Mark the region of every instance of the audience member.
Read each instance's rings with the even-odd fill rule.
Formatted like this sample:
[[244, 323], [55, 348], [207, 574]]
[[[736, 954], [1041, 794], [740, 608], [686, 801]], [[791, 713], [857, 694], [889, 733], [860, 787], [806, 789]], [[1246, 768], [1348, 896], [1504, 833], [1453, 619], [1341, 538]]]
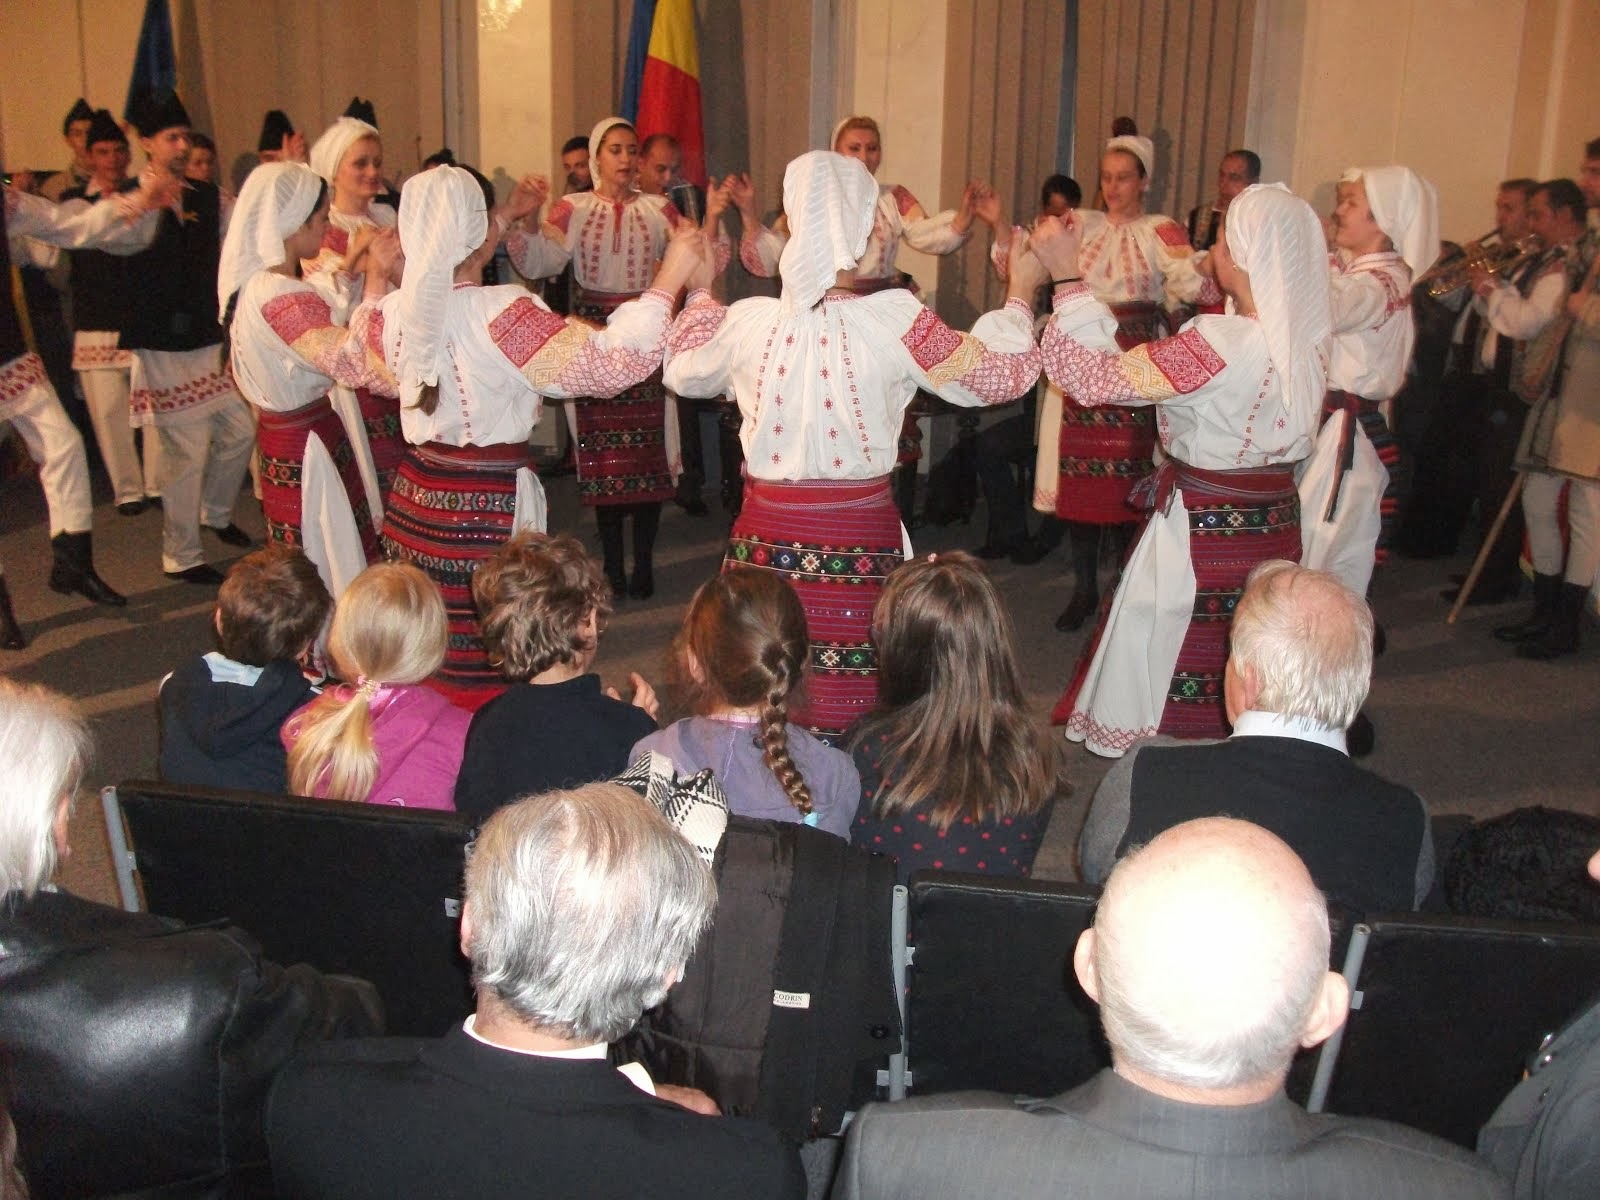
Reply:
[[[1533, 1050], [1526, 1075], [1512, 1090], [1480, 1132], [1477, 1148], [1513, 1185], [1515, 1197], [1536, 1200], [1589, 1200], [1600, 1192], [1600, 1141], [1594, 1135], [1600, 1111], [1600, 1003], [1598, 999]], [[1600, 851], [1591, 856], [1586, 867], [1591, 880], [1600, 881]], [[1591, 157], [1600, 160], [1600, 145], [1596, 151]]]
[[694, 714], [642, 739], [633, 747], [632, 758], [653, 750], [667, 754], [681, 775], [711, 769], [725, 790], [732, 813], [755, 818], [803, 822], [846, 839], [862, 793], [856, 770], [844, 752], [826, 745], [787, 719], [792, 694], [801, 683], [808, 652], [806, 614], [795, 591], [779, 575], [752, 571], [725, 573], [706, 582], [696, 592], [674, 643], [673, 658]]
[[[716, 883], [694, 849], [644, 799], [616, 784], [595, 785], [526, 799], [498, 811], [482, 829], [468, 862], [460, 938], [477, 988], [477, 1012], [440, 1039], [391, 1039], [354, 1042], [340, 1052], [307, 1054], [284, 1071], [269, 1101], [268, 1125], [275, 1181], [284, 1195], [300, 1197], [589, 1197], [782, 1198], [806, 1193], [797, 1156], [765, 1124], [712, 1115], [708, 1097], [655, 1085], [636, 1063], [618, 1070], [607, 1062], [607, 1044], [625, 1035], [645, 1010], [662, 1002], [715, 911]], [[667, 1101], [670, 1094], [694, 1099], [697, 1112]]]
[[268, 1181], [261, 1113], [270, 1079], [299, 1045], [324, 1038], [381, 1032], [377, 993], [362, 981], [322, 976], [305, 965], [284, 968], [264, 960], [248, 934], [220, 922], [192, 929], [147, 913], [127, 913], [59, 892], [49, 884], [59, 860], [68, 855], [70, 811], [91, 749], [87, 727], [66, 699], [44, 689], [0, 678], [0, 975], [0, 1058], [9, 1070], [20, 1167], [37, 1197], [257, 1195]]
[[851, 752], [862, 781], [861, 808], [850, 834], [855, 844], [896, 857], [901, 883], [916, 869], [927, 867], [1009, 875], [1028, 875], [1051, 814], [1059, 781], [1057, 748], [1043, 726], [1029, 714], [1016, 659], [1014, 629], [996, 588], [981, 567], [967, 553], [953, 552], [912, 561], [891, 574], [873, 612], [872, 639], [880, 660], [879, 707], [856, 728]]
[[1508, 1190], [1487, 1166], [1459, 1147], [1387, 1121], [1306, 1114], [1282, 1090], [1296, 1050], [1316, 1045], [1343, 1025], [1350, 999], [1344, 977], [1328, 970], [1330, 936], [1326, 904], [1303, 863], [1272, 833], [1242, 821], [1212, 817], [1171, 828], [1120, 863], [1107, 884], [1093, 927], [1079, 938], [1073, 960], [1076, 977], [1100, 1011], [1114, 1066], [1077, 1088], [1053, 1098], [1027, 1100], [982, 1093], [944, 1095], [866, 1107], [853, 1123], [835, 1194], [841, 1200], [1004, 1196], [1011, 1200], [1109, 1195], [1199, 1198], [1502, 1198]]
[[287, 791], [286, 753], [278, 735], [285, 719], [315, 694], [307, 675], [320, 676], [313, 666], [315, 646], [333, 603], [315, 567], [299, 549], [276, 544], [243, 557], [231, 567], [220, 589], [213, 621], [218, 649], [186, 661], [164, 680], [160, 688], [160, 776], [167, 782], [279, 792]]
[[1354, 913], [1406, 910], [1420, 905], [1433, 883], [1434, 854], [1428, 810], [1417, 794], [1353, 764], [1346, 751], [1344, 731], [1365, 700], [1371, 679], [1373, 619], [1365, 600], [1329, 574], [1271, 559], [1253, 569], [1235, 613], [1224, 679], [1225, 705], [1234, 732], [1227, 740], [1197, 744], [1158, 738], [1138, 744], [1104, 776], [1091, 805], [1079, 846], [1083, 878], [1094, 884], [1105, 880], [1118, 857], [1168, 827], [1198, 817], [1224, 813], [1260, 824], [1289, 842], [1331, 901]]
[[336, 604], [327, 647], [335, 672], [346, 684], [329, 689], [287, 720], [281, 736], [288, 753], [288, 785], [295, 794], [421, 808], [450, 809], [472, 715], [424, 684], [443, 663], [448, 632], [443, 600], [434, 581], [411, 563], [379, 563], [360, 573]]
[[611, 778], [628, 766], [630, 747], [654, 728], [658, 706], [653, 688], [637, 673], [630, 674], [634, 697], [626, 703], [592, 671], [601, 631], [612, 610], [612, 596], [599, 566], [574, 536], [525, 532], [512, 538], [482, 563], [472, 577], [472, 589], [490, 662], [512, 685], [480, 709], [472, 719], [454, 799], [457, 810], [481, 820], [514, 798]]

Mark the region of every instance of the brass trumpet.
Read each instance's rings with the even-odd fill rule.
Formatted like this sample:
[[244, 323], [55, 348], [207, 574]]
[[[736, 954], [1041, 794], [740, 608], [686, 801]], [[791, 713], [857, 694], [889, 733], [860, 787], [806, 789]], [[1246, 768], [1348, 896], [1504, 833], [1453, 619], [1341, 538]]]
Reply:
[[1497, 231], [1491, 231], [1462, 246], [1457, 254], [1442, 259], [1422, 275], [1417, 281], [1419, 285], [1426, 285], [1428, 294], [1436, 298], [1448, 295], [1468, 285], [1473, 272], [1479, 270], [1506, 277], [1543, 250], [1543, 244], [1535, 234], [1528, 234], [1514, 240], [1485, 244]]

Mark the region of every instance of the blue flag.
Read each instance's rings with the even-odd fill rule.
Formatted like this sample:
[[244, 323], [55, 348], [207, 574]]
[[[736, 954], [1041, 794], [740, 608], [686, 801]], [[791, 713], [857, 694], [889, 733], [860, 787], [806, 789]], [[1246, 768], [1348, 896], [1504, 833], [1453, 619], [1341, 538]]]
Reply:
[[146, 6], [132, 71], [124, 113], [124, 119], [133, 120], [136, 99], [141, 95], [175, 93], [177, 89], [177, 66], [172, 28], [167, 0], [146, 0]]
[[639, 101], [654, 21], [656, 0], [634, 0], [628, 47], [624, 71], [622, 100], [619, 115], [631, 124], [637, 121]]

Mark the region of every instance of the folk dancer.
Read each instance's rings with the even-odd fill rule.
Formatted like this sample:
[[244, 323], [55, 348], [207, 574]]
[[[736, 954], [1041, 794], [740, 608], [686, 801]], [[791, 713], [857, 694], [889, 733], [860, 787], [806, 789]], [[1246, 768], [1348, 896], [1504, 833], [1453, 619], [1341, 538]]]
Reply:
[[[635, 187], [639, 140], [632, 125], [618, 117], [606, 117], [593, 128], [589, 141], [593, 189], [564, 195], [534, 232], [515, 230], [506, 239], [507, 252], [516, 270], [530, 279], [556, 275], [570, 262], [573, 268], [572, 314], [592, 322], [606, 322], [621, 305], [644, 294], [673, 233], [693, 226], [664, 195], [646, 195]], [[647, 598], [654, 594], [653, 551], [663, 502], [676, 496], [675, 479], [681, 467], [676, 416], [668, 420], [667, 396], [658, 374], [651, 374], [603, 400], [593, 397], [569, 407], [566, 414], [576, 436], [580, 503], [595, 510], [606, 573], [616, 597]], [[633, 518], [633, 572], [628, 576], [624, 555], [625, 519]]]
[[[1292, 466], [1310, 452], [1327, 379], [1324, 343], [1330, 330], [1328, 266], [1322, 228], [1311, 208], [1280, 185], [1254, 185], [1232, 202], [1223, 240], [1211, 252], [1216, 281], [1231, 302], [1229, 315], [1199, 315], [1176, 335], [1119, 353], [1115, 317], [1082, 280], [1057, 285], [1054, 315], [1040, 346], [1046, 372], [1082, 405], [1152, 406], [1166, 461], [1136, 494], [1153, 510], [1126, 564], [1120, 584], [1056, 711], [1066, 715], [1067, 737], [1106, 757], [1118, 757], [1139, 739], [1159, 732], [1192, 738], [1224, 735], [1223, 680], [1230, 617], [1251, 567], [1267, 559], [1300, 557], [1299, 506]], [[1072, 280], [1081, 275], [1082, 229], [1052, 219], [1040, 222], [1031, 243], [1055, 280]]]
[[[334, 321], [328, 303], [299, 276], [301, 260], [314, 256], [323, 243], [328, 219], [328, 185], [314, 170], [297, 162], [278, 162], [258, 166], [245, 181], [224, 242], [217, 284], [218, 302], [229, 334], [231, 371], [241, 392], [257, 411], [262, 465], [263, 506], [269, 540], [303, 548], [335, 599], [381, 553], [358, 458], [364, 447], [353, 445], [328, 396], [335, 381], [351, 388], [372, 385], [387, 393], [395, 390], [391, 375], [363, 338]], [[371, 304], [389, 290], [388, 274], [398, 253], [398, 237], [392, 232], [371, 247], [364, 283], [364, 303]]]
[[[442, 165], [407, 180], [399, 231], [406, 262], [402, 286], [382, 299], [367, 321], [365, 335], [397, 379], [408, 446], [384, 515], [383, 544], [387, 556], [413, 561], [440, 584], [451, 629], [440, 689], [473, 709], [503, 690], [504, 682], [484, 654], [470, 584], [478, 564], [521, 528], [546, 529], [546, 501], [533, 466], [528, 436], [540, 416], [543, 397], [614, 397], [658, 372], [674, 294], [685, 283], [701, 249], [698, 231], [687, 228], [671, 241], [650, 286], [634, 301], [619, 305], [604, 329], [556, 315], [519, 285], [481, 286], [481, 271], [500, 241], [498, 223], [490, 220], [491, 197], [467, 170]], [[513, 220], [535, 211], [549, 192], [545, 180], [530, 178], [520, 184], [504, 212]]]
[[[61, 594], [78, 593], [98, 605], [121, 606], [127, 602], [98, 576], [92, 560], [92, 498], [82, 438], [65, 413], [37, 354], [30, 349], [26, 314], [18, 309], [13, 290], [7, 287], [0, 299], [0, 422], [10, 422], [20, 435], [37, 465], [48, 508], [53, 562], [47, 585]], [[107, 198], [77, 211], [64, 211], [42, 199], [8, 188], [0, 190], [0, 276], [10, 277], [11, 236], [26, 237], [69, 248], [93, 246], [134, 254], [154, 237], [161, 208], [177, 193], [175, 180], [154, 176], [144, 179], [136, 191]], [[0, 566], [0, 649], [23, 649], [27, 639], [17, 623], [3, 570]]]
[[223, 229], [228, 219], [216, 186], [182, 179], [191, 145], [189, 117], [177, 96], [169, 92], [144, 94], [135, 107], [134, 122], [148, 160], [145, 173], [170, 175], [182, 182], [179, 200], [163, 211], [154, 243], [128, 264], [140, 290], [140, 300], [122, 329], [122, 345], [133, 351], [130, 403], [137, 420], [159, 437], [163, 468], [163, 569], [169, 579], [207, 586], [221, 585], [223, 575], [206, 562], [201, 540], [202, 526], [228, 546], [248, 547], [252, 541], [233, 521], [233, 511], [255, 442], [255, 426], [249, 407], [236, 390], [221, 355], [222, 329], [218, 319], [216, 283]]
[[702, 272], [667, 344], [666, 385], [686, 396], [728, 395], [739, 407], [748, 475], [744, 505], [734, 525], [724, 569], [763, 569], [781, 574], [794, 586], [806, 611], [810, 644], [809, 700], [789, 718], [825, 740], [835, 740], [876, 704], [878, 670], [869, 632], [873, 605], [888, 573], [910, 552], [889, 483], [903, 414], [919, 387], [962, 407], [1005, 403], [1030, 389], [1039, 375], [1029, 302], [1043, 278], [1036, 263], [1021, 256], [1005, 307], [980, 317], [969, 335], [951, 329], [904, 288], [862, 292], [854, 272], [873, 247], [873, 227], [882, 216], [882, 189], [859, 159], [819, 150], [792, 161], [784, 177], [784, 206], [791, 232], [780, 259], [782, 298], [752, 297], [724, 309], [704, 289], [710, 278]]
[[[1074, 213], [1074, 224], [1081, 230], [1082, 246], [1072, 281], [1080, 278], [1099, 302], [1110, 306], [1117, 323], [1117, 345], [1126, 351], [1166, 334], [1172, 310], [1216, 294], [1194, 267], [1193, 254], [1182, 226], [1168, 216], [1144, 213], [1144, 200], [1155, 164], [1152, 141], [1133, 133], [1111, 137], [1100, 162], [1100, 186], [1106, 207], [1105, 214]], [[1154, 437], [1150, 413], [1136, 409], [1090, 407], [1058, 388], [1047, 391], [1041, 422], [1033, 507], [1054, 514], [1067, 525], [1074, 577], [1073, 594], [1055, 624], [1063, 632], [1077, 630], [1100, 606], [1098, 571], [1103, 529], [1122, 527], [1141, 518], [1127, 501], [1133, 485], [1151, 471]]]

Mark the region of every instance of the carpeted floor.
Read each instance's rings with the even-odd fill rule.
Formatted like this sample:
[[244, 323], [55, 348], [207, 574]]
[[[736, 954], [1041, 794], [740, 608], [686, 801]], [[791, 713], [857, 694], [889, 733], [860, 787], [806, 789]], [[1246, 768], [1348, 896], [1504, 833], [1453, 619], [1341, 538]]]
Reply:
[[[1373, 604], [1389, 635], [1389, 653], [1379, 661], [1368, 710], [1378, 725], [1378, 747], [1366, 765], [1421, 792], [1435, 811], [1480, 817], [1522, 805], [1542, 804], [1600, 814], [1600, 637], [1590, 623], [1588, 643], [1578, 657], [1549, 664], [1524, 663], [1489, 636], [1489, 630], [1523, 605], [1469, 609], [1456, 627], [1446, 626], [1438, 590], [1465, 559], [1397, 563], [1378, 574]], [[166, 581], [159, 566], [161, 514], [153, 510], [132, 519], [119, 516], [103, 498], [96, 510], [96, 556], [102, 575], [130, 598], [124, 609], [103, 609], [47, 590], [49, 555], [42, 497], [36, 483], [24, 477], [0, 487], [0, 552], [20, 620], [33, 643], [24, 652], [0, 652], [0, 672], [49, 685], [77, 699], [91, 719], [99, 753], [86, 784], [95, 787], [154, 774], [156, 759], [155, 691], [161, 677], [186, 656], [208, 649], [214, 590]], [[608, 683], [625, 686], [629, 670], [662, 681], [665, 649], [695, 587], [717, 568], [728, 524], [714, 502], [711, 516], [693, 519], [669, 504], [663, 520], [657, 560], [657, 594], [651, 601], [622, 603], [604, 636], [597, 668]], [[1017, 625], [1029, 698], [1042, 719], [1052, 704], [1088, 631], [1063, 636], [1052, 625], [1065, 599], [1065, 551], [1027, 569], [1003, 561], [993, 568]], [[1075, 879], [1074, 842], [1093, 788], [1109, 763], [1063, 742], [1061, 752], [1074, 795], [1058, 806], [1036, 868], [1042, 878]], [[74, 853], [62, 880], [73, 891], [115, 902], [99, 805], [85, 801], [74, 819]], [[593, 516], [579, 511], [572, 477], [548, 480], [552, 529], [578, 531], [594, 546]], [[920, 552], [972, 547], [983, 541], [982, 511], [972, 525], [920, 530], [914, 539]], [[238, 505], [238, 523], [258, 538], [263, 534], [259, 506], [245, 494]], [[220, 566], [236, 554], [207, 537], [207, 548]]]

